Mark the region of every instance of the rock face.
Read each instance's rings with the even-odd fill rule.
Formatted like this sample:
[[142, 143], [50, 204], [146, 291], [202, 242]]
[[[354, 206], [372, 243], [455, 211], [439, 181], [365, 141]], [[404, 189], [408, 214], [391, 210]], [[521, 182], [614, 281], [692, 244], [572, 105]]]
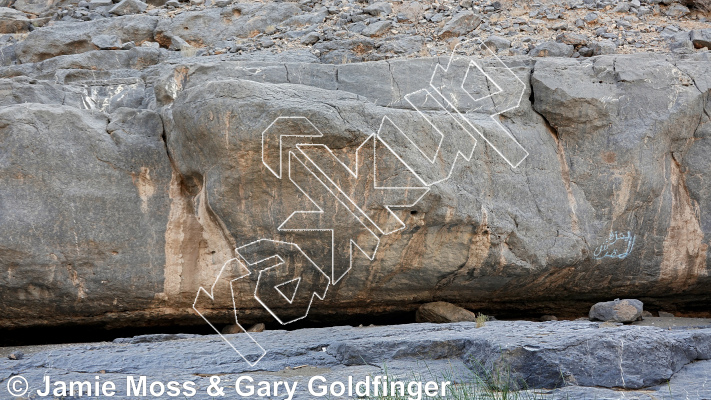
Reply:
[[416, 321], [419, 322], [445, 323], [450, 322], [472, 322], [476, 321], [476, 314], [470, 311], [447, 302], [433, 302], [422, 305], [418, 309], [416, 315]]
[[[489, 313], [582, 314], [596, 301], [634, 296], [657, 309], [694, 309], [708, 305], [708, 238], [711, 226], [709, 91], [711, 87], [709, 53], [612, 55], [589, 58], [550, 58], [556, 48], [565, 56], [608, 52], [590, 35], [555, 34], [561, 41], [531, 47], [534, 56], [504, 57], [505, 65], [480, 48], [471, 29], [491, 27], [491, 18], [467, 8], [427, 14], [442, 27], [413, 35], [400, 32], [401, 22], [420, 17], [419, 4], [375, 4], [343, 19], [340, 10], [287, 2], [240, 3], [180, 10], [170, 19], [158, 11], [108, 19], [110, 4], [87, 6], [86, 23], [72, 17], [48, 22], [38, 13], [31, 33], [0, 35], [0, 139], [0, 239], [0, 328], [81, 322], [119, 326], [143, 324], [205, 324], [251, 324], [273, 319], [284, 324], [304, 318], [328, 322], [347, 314], [413, 313], [421, 304], [444, 300]], [[394, 54], [419, 55], [430, 34], [452, 35], [456, 56], [386, 59]], [[311, 25], [335, 24], [333, 14], [357, 34], [310, 29]], [[283, 51], [286, 44], [304, 39], [315, 48]], [[517, 50], [488, 35], [497, 54]], [[607, 21], [602, 13], [590, 12], [587, 25]], [[243, 39], [266, 50], [247, 52]], [[625, 47], [601, 31], [611, 48]], [[489, 55], [472, 65], [468, 53]]]
[[2, 323], [4, 327], [19, 325], [53, 325], [75, 319], [80, 323], [99, 313], [118, 313], [150, 309], [164, 280], [160, 267], [165, 263], [165, 237], [159, 233], [164, 231], [169, 209], [168, 191], [171, 177], [170, 167], [161, 138], [162, 128], [160, 117], [152, 111], [120, 108], [109, 118], [104, 114], [56, 104], [25, 103], [16, 105], [4, 105], [0, 110], [0, 140], [3, 144], [3, 163], [0, 169], [3, 243], [0, 252], [2, 267], [0, 302], [6, 307], [20, 311], [22, 315], [10, 311]]
[[[196, 306], [202, 316], [217, 324], [232, 323], [229, 281], [251, 270], [255, 272], [232, 283], [242, 322], [258, 322], [271, 315], [284, 323], [306, 316], [317, 321], [347, 310], [358, 313], [412, 312], [422, 303], [440, 299], [496, 313], [513, 309], [542, 313], [576, 313], [607, 297], [637, 297], [659, 308], [693, 306], [707, 302], [709, 209], [711, 198], [703, 179], [707, 175], [709, 63], [703, 56], [671, 61], [662, 56], [607, 56], [583, 61], [566, 59], [507, 59], [515, 75], [490, 75], [507, 87], [494, 104], [459, 97], [458, 112], [494, 142], [474, 139], [434, 103], [420, 103], [405, 95], [422, 90], [438, 63], [445, 66], [448, 59], [417, 59], [332, 66], [309, 62], [165, 61], [165, 50], [138, 48], [130, 50], [94, 51], [5, 69], [3, 73], [62, 77], [58, 84], [18, 77], [3, 81], [14, 97], [5, 97], [4, 135], [17, 141], [2, 172], [6, 210], [2, 228], [9, 236], [3, 249], [3, 326], [34, 326], [84, 318], [118, 325], [162, 321], [203, 324], [191, 308], [200, 287], [215, 287], [214, 299], [202, 294]], [[65, 131], [40, 128], [41, 137], [52, 141], [28, 153], [17, 126], [32, 126], [41, 113], [44, 126], [66, 125], [98, 139], [72, 144]], [[514, 168], [507, 162], [522, 154], [516, 144], [498, 139], [488, 116], [522, 96], [522, 102], [499, 118], [529, 155]], [[431, 133], [435, 129], [456, 134], [432, 166], [404, 135], [433, 152]], [[101, 85], [90, 74], [65, 68], [85, 56], [105, 70]], [[371, 172], [375, 158], [383, 161], [379, 176], [364, 174], [362, 180], [350, 179], [340, 163]], [[77, 165], [51, 168], [40, 162], [58, 151]], [[60, 105], [67, 113], [42, 113], [24, 102]], [[57, 184], [53, 198], [40, 183], [25, 176], [41, 174]], [[349, 208], [331, 194], [341, 188], [360, 208]], [[287, 262], [282, 271], [260, 260], [278, 254]], [[455, 151], [473, 146], [471, 159], [452, 162]], [[467, 63], [457, 58], [448, 73], [465, 75]], [[331, 219], [308, 219], [310, 210], [331, 213]], [[144, 77], [130, 77], [129, 64], [144, 68]], [[390, 187], [410, 187], [383, 195], [375, 182]], [[470, 83], [473, 92], [487, 85], [484, 80]], [[309, 229], [334, 229], [334, 238]], [[414, 204], [388, 211], [383, 204]], [[361, 209], [368, 219], [352, 218]], [[280, 153], [280, 136], [287, 135]], [[483, 67], [497, 66], [492, 58]]]
[[619, 300], [597, 303], [590, 309], [589, 316], [590, 320], [596, 320], [608, 322], [620, 322], [624, 323], [629, 322], [633, 322], [641, 319], [643, 311], [643, 303], [635, 299], [629, 299]]

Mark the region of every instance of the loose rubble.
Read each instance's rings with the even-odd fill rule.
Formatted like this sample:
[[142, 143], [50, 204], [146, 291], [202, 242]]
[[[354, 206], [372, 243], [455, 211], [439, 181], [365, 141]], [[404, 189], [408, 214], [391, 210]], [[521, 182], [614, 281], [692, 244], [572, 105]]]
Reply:
[[[379, 60], [396, 57], [439, 56], [449, 53], [456, 44], [464, 40], [478, 38], [500, 56], [528, 54], [532, 56], [585, 57], [604, 54], [661, 51], [690, 52], [709, 47], [709, 19], [708, 0], [686, 0], [681, 3], [669, 0], [568, 0], [561, 2], [546, 0], [531, 2], [507, 0], [497, 1], [445, 0], [429, 3], [412, 1], [378, 2], [359, 0], [302, 0], [298, 2], [234, 2], [230, 0], [193, 0], [188, 2], [175, 0], [122, 0], [115, 3], [110, 0], [73, 1], [67, 0], [38, 1], [24, 0], [3, 0], [0, 4], [14, 8], [0, 8], [0, 34], [25, 33], [42, 26], [63, 28], [52, 30], [51, 41], [58, 49], [44, 57], [88, 51], [96, 47], [61, 39], [63, 31], [83, 30], [71, 23], [92, 22], [111, 25], [117, 37], [128, 36], [137, 27], [114, 25], [111, 19], [122, 16], [145, 16], [160, 19], [155, 35], [133, 40], [136, 46], [145, 41], [170, 50], [186, 52], [187, 57], [235, 53], [242, 54], [267, 50], [274, 53], [298, 49], [307, 50], [328, 64]], [[7, 52], [25, 37], [0, 36], [0, 51]], [[37, 61], [37, 58], [1, 57], [0, 65]], [[38, 39], [31, 34], [31, 41]]]

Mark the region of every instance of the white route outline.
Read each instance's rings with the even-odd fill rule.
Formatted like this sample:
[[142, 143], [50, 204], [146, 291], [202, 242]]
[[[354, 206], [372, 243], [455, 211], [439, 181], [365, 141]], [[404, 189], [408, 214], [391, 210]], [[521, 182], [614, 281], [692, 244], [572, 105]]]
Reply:
[[[331, 284], [335, 285], [352, 269], [353, 257], [353, 246], [357, 247], [369, 260], [373, 260], [380, 244], [380, 240], [376, 234], [360, 220], [357, 214], [353, 213], [349, 207], [315, 174], [306, 165], [294, 152], [289, 151], [289, 170], [288, 172], [290, 181], [307, 197], [318, 210], [316, 211], [293, 211], [277, 229], [280, 231], [293, 231], [297, 232], [320, 231], [331, 232]], [[342, 273], [337, 279], [336, 277], [335, 266], [335, 241], [333, 229], [288, 229], [283, 227], [289, 220], [297, 214], [307, 214], [311, 213], [318, 214], [323, 214], [324, 210], [309, 196], [307, 192], [294, 181], [291, 175], [291, 159], [296, 159], [313, 177], [321, 183], [324, 187], [348, 212], [352, 214], [375, 239], [378, 242], [371, 256], [364, 250], [352, 239], [350, 239], [349, 247], [350, 259], [350, 264], [347, 270]]]
[[[232, 258], [224, 263], [213, 284], [208, 292], [205, 288], [201, 286], [198, 291], [195, 300], [193, 304], [193, 308], [222, 339], [224, 341], [251, 366], [255, 365], [263, 358], [267, 351], [256, 341], [238, 321], [234, 289], [231, 283], [250, 275], [250, 271], [246, 268], [240, 260], [236, 258]], [[196, 307], [201, 293], [203, 293], [208, 296], [211, 300], [215, 301], [214, 292], [215, 287], [220, 280], [228, 264], [235, 261], [247, 272], [233, 279], [229, 282], [235, 320], [235, 324], [247, 335], [252, 342], [261, 349], [262, 353], [256, 361], [252, 362], [229, 341]]]
[[[445, 136], [433, 122], [418, 108], [406, 97], [425, 90], [430, 97], [441, 106], [441, 105], [425, 88], [405, 96], [405, 100], [412, 105], [415, 109], [437, 132], [441, 137], [437, 149], [431, 159], [409, 136], [388, 117], [384, 117], [378, 132], [378, 138], [389, 148], [391, 152], [395, 153], [391, 146], [379, 135], [386, 120], [388, 120], [397, 131], [416, 147], [419, 152], [433, 165], [437, 165], [437, 155], [440, 153]], [[429, 187], [447, 180], [451, 177], [458, 160], [460, 156], [467, 161], [471, 161], [478, 142], [474, 136], [453, 116], [452, 117], [455, 121], [472, 139], [474, 143], [468, 155], [458, 151], [451, 165], [447, 174], [444, 178], [425, 184]], [[422, 181], [425, 181], [414, 172], [413, 168], [398, 156], [399, 159]], [[452, 115], [445, 110], [450, 116]]]
[[[297, 278], [290, 280], [274, 286], [274, 288], [281, 296], [285, 298], [286, 301], [290, 304], [292, 304], [295, 298], [297, 292], [300, 285], [301, 279], [301, 277], [297, 277]], [[284, 293], [279, 287], [283, 286], [290, 283], [296, 281], [296, 286], [292, 295], [291, 298], [287, 297]]]
[[[356, 150], [355, 168], [354, 170], [350, 168], [337, 157], [329, 147], [323, 144], [297, 144], [296, 147], [300, 150], [302, 155], [339, 191], [372, 225], [376, 227], [381, 234], [386, 235], [391, 234], [406, 228], [405, 224], [391, 208], [413, 207], [431, 190], [418, 174], [409, 166], [381, 139], [374, 133], [367, 137]], [[377, 190], [423, 190], [423, 193], [413, 202], [409, 204], [382, 204], [391, 216], [395, 218], [401, 226], [398, 230], [386, 232], [374, 221], [368, 215], [342, 188], [338, 186], [324, 170], [303, 151], [302, 147], [320, 147], [326, 149], [333, 158], [355, 179], [360, 179], [359, 166], [360, 150], [371, 140], [373, 140], [373, 180], [374, 184], [373, 188]], [[381, 143], [412, 173], [415, 178], [421, 182], [423, 186], [407, 187], [401, 187], [379, 186], [377, 180], [377, 141]], [[381, 126], [384, 122], [387, 117], [384, 117]]]
[[449, 178], [455, 165], [459, 155], [460, 154], [465, 157], [466, 161], [470, 161], [472, 155], [478, 141], [476, 139], [447, 109], [426, 89], [421, 89], [419, 90], [405, 95], [404, 98], [417, 112], [421, 117], [431, 125], [440, 136], [439, 142], [434, 154], [431, 158], [424, 151], [389, 118], [386, 115], [381, 123], [381, 126], [378, 132], [380, 132], [386, 119], [404, 136], [408, 139], [431, 164], [435, 164], [438, 155], [442, 147], [444, 141], [445, 135], [432, 121], [427, 115], [410, 100], [411, 96], [424, 91], [437, 105], [456, 121], [458, 125], [463, 128], [463, 130], [469, 134], [474, 141], [474, 145], [468, 157], [459, 151], [456, 156], [448, 175], [445, 178], [426, 185], [430, 186], [445, 180]]
[[[262, 133], [262, 162], [267, 169], [279, 179], [282, 179], [283, 159], [282, 161], [283, 147], [283, 137], [323, 137], [323, 133], [306, 117], [300, 116], [291, 116], [287, 117], [281, 116], [275, 119]], [[265, 136], [267, 133], [277, 121], [286, 119], [303, 120], [313, 127], [318, 134], [319, 135], [279, 135], [279, 169], [278, 173], [269, 166], [265, 159]]]
[[[315, 297], [320, 300], [324, 300], [331, 282], [330, 277], [295, 243], [266, 239], [260, 239], [239, 247], [235, 251], [248, 265], [253, 266], [274, 258], [280, 261], [271, 267], [260, 270], [257, 282], [255, 286], [254, 298], [280, 323], [284, 325], [303, 319], [307, 316]], [[251, 263], [247, 259], [240, 251], [240, 250], [259, 242], [266, 241], [293, 246], [323, 275], [328, 282], [322, 296], [314, 292], [311, 297], [309, 304], [306, 311], [303, 316], [297, 318], [286, 322], [284, 322], [273, 312], [257, 294], [262, 273], [266, 271], [277, 267], [285, 263], [284, 259], [277, 254], [257, 260]], [[285, 297], [282, 292], [277, 289], [282, 296]], [[233, 294], [233, 305], [234, 303], [234, 292]], [[282, 284], [273, 286], [275, 287], [280, 286]], [[296, 289], [293, 295], [296, 296]]]
[[[465, 115], [460, 112], [458, 108], [447, 99], [434, 84], [435, 77], [439, 71], [447, 72], [455, 59], [466, 58], [464, 57], [454, 58], [458, 47], [471, 41], [465, 41], [456, 45], [448, 62], [446, 68], [438, 64], [430, 80], [430, 86], [440, 97], [446, 101], [451, 108], [455, 110], [464, 121], [481, 136], [483, 140], [493, 148], [511, 167], [516, 168], [527, 158], [530, 153], [518, 142], [508, 129], [504, 127], [496, 117], [501, 114], [519, 107], [525, 92], [525, 84], [495, 53], [478, 38], [472, 40], [477, 42], [487, 50], [521, 85], [521, 92], [516, 105], [490, 115], [489, 118], [512, 140], [525, 152], [525, 156], [518, 162], [514, 164], [495, 146], [489, 141], [486, 137]], [[482, 67], [470, 58], [469, 65], [464, 78], [460, 86], [463, 92], [467, 94], [472, 100], [477, 101], [490, 97], [503, 91], [499, 85], [485, 73]], [[490, 81], [500, 90], [476, 100], [464, 87], [464, 84], [473, 64]]]

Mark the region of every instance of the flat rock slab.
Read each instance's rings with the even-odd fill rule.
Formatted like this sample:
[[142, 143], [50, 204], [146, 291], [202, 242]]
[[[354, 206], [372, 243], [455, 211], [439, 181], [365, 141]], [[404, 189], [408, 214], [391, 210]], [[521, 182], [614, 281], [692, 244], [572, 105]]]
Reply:
[[[25, 348], [22, 360], [0, 359], [0, 388], [12, 375], [21, 375], [27, 379], [32, 390], [29, 398], [35, 398], [45, 375], [64, 380], [111, 380], [117, 384], [117, 395], [124, 395], [127, 376], [146, 376], [148, 381], [194, 381], [197, 390], [196, 399], [209, 399], [210, 377], [219, 376], [227, 396], [236, 398], [234, 385], [239, 376], [248, 375], [255, 380], [298, 382], [296, 398], [312, 398], [308, 391], [309, 378], [319, 375], [325, 377], [329, 383], [336, 380], [347, 382], [350, 376], [356, 382], [367, 377], [386, 374], [396, 380], [445, 381], [455, 379], [458, 383], [454, 390], [465, 385], [475, 386], [475, 374], [486, 379], [487, 373], [510, 366], [514, 374], [505, 378], [517, 383], [525, 381], [540, 398], [598, 399], [645, 398], [650, 394], [667, 395], [670, 391], [696, 390], [701, 397], [689, 395], [689, 399], [705, 398], [709, 391], [702, 384], [711, 369], [711, 329], [684, 329], [666, 330], [654, 327], [630, 326], [599, 328], [597, 323], [578, 321], [525, 322], [492, 321], [477, 330], [474, 323], [425, 324], [356, 328], [348, 326], [290, 331], [265, 331], [251, 336], [267, 350], [261, 361], [252, 366], [226, 344], [219, 335], [155, 335], [117, 340], [113, 342]], [[224, 336], [247, 356], [250, 350], [242, 346], [248, 338], [245, 334]], [[14, 349], [0, 349], [0, 355], [18, 350]], [[563, 380], [545, 379], [554, 373]]]
[[711, 328], [711, 319], [707, 318], [694, 318], [672, 317], [645, 317], [644, 320], [633, 322], [632, 325], [641, 326], [652, 326], [666, 329], [689, 328]]

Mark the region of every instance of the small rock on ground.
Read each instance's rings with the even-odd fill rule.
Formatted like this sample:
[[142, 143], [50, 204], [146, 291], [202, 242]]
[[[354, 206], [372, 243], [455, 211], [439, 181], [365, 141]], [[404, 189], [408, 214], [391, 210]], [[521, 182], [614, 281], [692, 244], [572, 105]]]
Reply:
[[694, 47], [698, 49], [704, 48], [704, 47], [711, 50], [711, 28], [709, 29], [695, 30], [691, 31], [690, 38], [692, 42]]
[[363, 35], [372, 37], [375, 36], [379, 36], [383, 34], [388, 31], [392, 25], [392, 21], [386, 20], [384, 21], [378, 21], [371, 24], [366, 27], [362, 32]]
[[598, 55], [616, 54], [617, 45], [610, 40], [604, 40], [597, 43], [593, 46], [593, 54], [597, 56]]
[[121, 16], [141, 13], [145, 11], [147, 7], [147, 4], [139, 0], [123, 0], [113, 7], [109, 12], [115, 15]]
[[507, 49], [511, 47], [511, 41], [502, 37], [496, 35], [492, 35], [483, 42], [491, 50], [495, 52], [499, 50]]
[[589, 315], [589, 320], [598, 320], [606, 322], [633, 322], [638, 320], [642, 317], [643, 305], [641, 301], [634, 299], [627, 299], [621, 300], [617, 299], [617, 300], [605, 302], [600, 302], [592, 306]]
[[476, 314], [470, 311], [447, 302], [432, 302], [420, 306], [416, 313], [416, 321], [419, 322], [445, 323], [454, 322], [476, 322]]
[[573, 54], [574, 50], [573, 46], [567, 44], [549, 41], [537, 46], [532, 50], [531, 49], [530, 55], [534, 57], [569, 57]]
[[450, 21], [443, 27], [439, 34], [441, 38], [446, 38], [462, 36], [467, 34], [477, 28], [481, 24], [482, 18], [477, 14], [471, 11], [464, 11], [454, 15]]

